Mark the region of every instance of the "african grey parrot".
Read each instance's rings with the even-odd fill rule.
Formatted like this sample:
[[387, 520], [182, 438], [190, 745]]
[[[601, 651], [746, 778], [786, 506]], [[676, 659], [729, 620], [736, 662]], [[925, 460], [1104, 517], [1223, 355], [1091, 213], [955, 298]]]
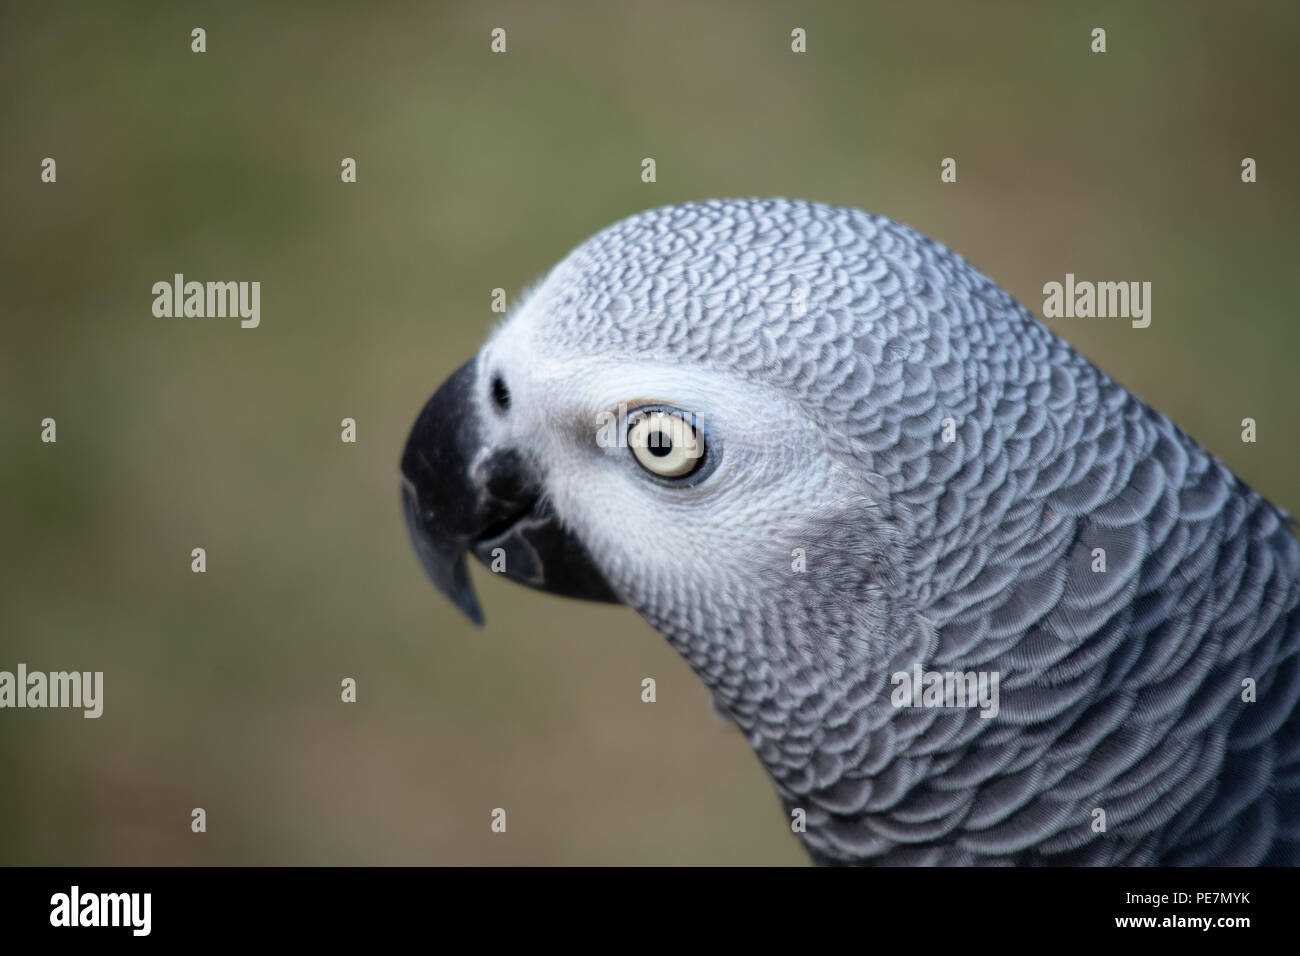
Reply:
[[[1297, 864], [1300, 855], [1300, 551], [1287, 514], [1259, 496], [1161, 414], [1115, 383], [958, 255], [901, 224], [854, 210], [780, 199], [692, 203], [638, 214], [595, 235], [558, 264], [471, 360], [438, 389], [417, 418], [401, 460], [404, 512], [413, 543], [432, 581], [477, 623], [482, 619], [465, 570], [466, 550], [515, 580], [562, 595], [618, 602], [634, 607], [686, 659], [757, 752], [814, 861], [823, 864]], [[996, 707], [973, 703], [977, 690], [997, 690]]]

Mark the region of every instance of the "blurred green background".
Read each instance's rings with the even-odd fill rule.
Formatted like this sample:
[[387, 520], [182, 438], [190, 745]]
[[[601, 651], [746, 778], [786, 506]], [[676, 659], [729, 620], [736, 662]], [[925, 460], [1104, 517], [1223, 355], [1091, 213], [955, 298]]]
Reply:
[[[399, 518], [397, 460], [410, 423], [436, 384], [476, 350], [493, 324], [491, 288], [517, 293], [590, 233], [636, 210], [694, 198], [785, 195], [854, 206], [900, 219], [950, 245], [1041, 315], [1043, 283], [1064, 278], [1152, 281], [1153, 325], [1078, 319], [1051, 323], [1095, 362], [1165, 412], [1280, 506], [1300, 510], [1294, 288], [1300, 249], [1298, 8], [1277, 4], [419, 4], [83, 4], [8, 4], [0, 16], [1, 382], [0, 668], [104, 670], [105, 716], [90, 721], [71, 711], [0, 711], [0, 862], [28, 864], [804, 863], [771, 787], [741, 736], [713, 716], [702, 684], [633, 612], [540, 596], [473, 568], [489, 624], [475, 631], [426, 582]], [[151, 285], [178, 272], [194, 279], [262, 282], [262, 327], [244, 331], [234, 319], [154, 319]], [[489, 31], [507, 28], [508, 54], [489, 53]], [[1241, 157], [1258, 160], [1259, 183], [1240, 183]], [[359, 444], [340, 442], [340, 419], [358, 420]], [[1108, 53], [1089, 52], [1092, 27], [1108, 29]], [[358, 703], [339, 702], [342, 677], [358, 679]], [[208, 833], [190, 833], [190, 808], [207, 809]], [[658, 704], [640, 702], [642, 677], [658, 679]], [[940, 184], [939, 162], [957, 158], [958, 183]], [[341, 158], [357, 158], [358, 183], [340, 183]], [[208, 573], [190, 573], [190, 550], [207, 548]], [[1245, 416], [1259, 421], [1258, 445], [1239, 441]], [[490, 833], [492, 808], [508, 809], [508, 833]], [[57, 419], [58, 444], [38, 440], [43, 417]], [[57, 159], [57, 184], [39, 182], [43, 157]], [[790, 53], [793, 27], [807, 29], [808, 53]], [[207, 53], [189, 52], [193, 27], [207, 29]], [[657, 159], [658, 183], [640, 182], [644, 156]]]

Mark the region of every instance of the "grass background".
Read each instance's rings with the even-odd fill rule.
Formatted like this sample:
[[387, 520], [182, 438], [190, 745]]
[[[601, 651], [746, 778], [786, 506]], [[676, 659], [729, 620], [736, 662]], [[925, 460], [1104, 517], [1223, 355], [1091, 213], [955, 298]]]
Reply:
[[[592, 231], [649, 206], [717, 196], [782, 195], [860, 207], [904, 221], [950, 245], [1040, 314], [1043, 283], [1064, 278], [1152, 281], [1153, 324], [1059, 319], [1051, 324], [1099, 365], [1170, 416], [1277, 504], [1300, 510], [1295, 307], [1300, 8], [1270, 3], [817, 4], [813, 3], [9, 4], [0, 15], [0, 321], [0, 668], [104, 670], [105, 716], [90, 721], [71, 711], [0, 711], [0, 862], [12, 864], [803, 863], [765, 774], [739, 735], [712, 716], [702, 684], [632, 611], [562, 601], [475, 573], [489, 626], [474, 631], [425, 581], [399, 520], [397, 462], [409, 424], [437, 383], [476, 350], [493, 323], [490, 289], [518, 292]], [[153, 319], [150, 286], [172, 277], [262, 282], [262, 321]], [[641, 677], [658, 679], [659, 703], [640, 703]], [[508, 54], [489, 53], [489, 31], [507, 28]], [[358, 703], [338, 702], [342, 677], [358, 679]], [[339, 442], [342, 417], [358, 420], [359, 444]], [[957, 158], [958, 184], [940, 184], [939, 161]], [[508, 809], [508, 834], [489, 832], [491, 808]], [[1241, 157], [1258, 160], [1259, 183], [1240, 183]], [[208, 833], [190, 833], [190, 808], [207, 809]], [[38, 440], [43, 417], [58, 420], [58, 444]], [[1258, 444], [1239, 441], [1244, 416], [1259, 421]], [[358, 160], [358, 183], [340, 183], [342, 157]], [[1089, 52], [1094, 26], [1108, 29], [1108, 53]], [[57, 159], [58, 184], [39, 182], [43, 157]], [[808, 53], [790, 53], [792, 27], [807, 29]], [[657, 159], [658, 183], [640, 182], [642, 157]], [[208, 573], [190, 573], [194, 546], [207, 548]], [[193, 27], [207, 29], [207, 53], [189, 51]]]

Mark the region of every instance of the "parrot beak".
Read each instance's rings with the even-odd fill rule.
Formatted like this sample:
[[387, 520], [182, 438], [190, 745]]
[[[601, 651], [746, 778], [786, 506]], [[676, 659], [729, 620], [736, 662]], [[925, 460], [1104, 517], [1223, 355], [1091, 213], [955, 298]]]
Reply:
[[473, 359], [456, 371], [426, 403], [409, 435], [401, 462], [403, 510], [408, 531], [421, 563], [435, 586], [479, 627], [484, 619], [467, 573], [465, 554], [468, 550], [491, 569], [528, 586], [564, 596], [621, 604], [583, 545], [543, 501], [540, 480], [518, 452], [511, 448], [486, 448], [473, 398], [478, 379]]

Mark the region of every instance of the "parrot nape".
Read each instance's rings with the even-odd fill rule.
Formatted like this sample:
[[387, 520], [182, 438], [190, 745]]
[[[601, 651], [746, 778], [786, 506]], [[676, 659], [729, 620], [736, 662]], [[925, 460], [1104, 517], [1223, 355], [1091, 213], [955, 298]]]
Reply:
[[401, 458], [404, 518], [422, 564], [438, 589], [481, 624], [464, 557], [504, 560], [506, 577], [558, 594], [634, 607], [683, 656], [761, 758], [814, 861], [821, 864], [1296, 865], [1300, 856], [1300, 550], [1289, 519], [1167, 419], [1099, 370], [990, 280], [945, 247], [889, 219], [822, 204], [774, 199], [696, 202], [637, 214], [595, 235], [560, 262], [420, 411]]

